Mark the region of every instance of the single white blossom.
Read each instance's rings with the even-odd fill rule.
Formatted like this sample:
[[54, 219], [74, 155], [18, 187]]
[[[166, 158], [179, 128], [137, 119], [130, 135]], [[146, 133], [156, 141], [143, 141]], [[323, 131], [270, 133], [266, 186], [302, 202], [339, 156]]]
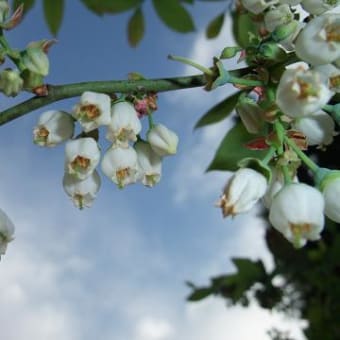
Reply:
[[278, 26], [287, 24], [292, 21], [293, 21], [294, 17], [294, 16], [290, 9], [289, 5], [285, 4], [283, 4], [276, 7], [274, 7], [265, 13], [264, 20], [265, 27], [269, 32], [273, 32]]
[[99, 162], [100, 158], [100, 150], [96, 141], [92, 138], [87, 137], [85, 138], [81, 138], [74, 140], [68, 141], [65, 146], [65, 169], [66, 173], [72, 175], [81, 180], [83, 180], [92, 174]]
[[112, 106], [111, 115], [111, 119], [107, 131], [106, 138], [113, 143], [122, 147], [127, 147], [129, 141], [136, 141], [137, 137], [136, 136], [140, 133], [142, 126], [139, 118], [137, 112], [132, 104], [128, 102], [118, 102]]
[[324, 200], [322, 194], [316, 189], [303, 183], [293, 183], [283, 187], [274, 198], [270, 208], [269, 219], [274, 228], [284, 235], [283, 236], [297, 247], [301, 247], [305, 245], [308, 240], [318, 240], [320, 237], [320, 233], [323, 229], [324, 225], [324, 217], [323, 213], [324, 207]]
[[147, 143], [142, 141], [138, 141], [134, 147], [137, 153], [138, 162], [139, 168], [139, 175], [140, 179], [145, 186], [151, 187], [160, 181], [162, 168], [162, 158], [152, 150], [151, 146]]
[[97, 171], [95, 170], [90, 176], [83, 180], [80, 180], [73, 176], [67, 173], [64, 174], [63, 181], [63, 185], [65, 192], [69, 195], [76, 207], [81, 209], [85, 207], [90, 207], [96, 197], [96, 195], [100, 188], [101, 182], [100, 176], [99, 176]]
[[296, 53], [298, 57], [314, 66], [331, 63], [340, 57], [340, 13], [334, 14], [325, 13], [325, 14], [316, 17], [309, 22], [302, 30], [298, 36], [295, 45]]
[[177, 150], [178, 142], [178, 137], [175, 132], [172, 131], [163, 125], [161, 124], [156, 124], [148, 131], [147, 136], [147, 140], [150, 144], [151, 148], [160, 156], [164, 156], [176, 154]]
[[105, 94], [87, 91], [82, 94], [80, 98], [80, 102], [74, 107], [73, 112], [73, 116], [79, 121], [85, 132], [88, 132], [97, 128], [103, 125], [107, 125], [110, 123], [111, 113], [111, 100], [109, 96]]
[[315, 15], [320, 15], [327, 11], [332, 9], [339, 5], [339, 0], [302, 0], [301, 5], [304, 10], [309, 13]]
[[129, 184], [137, 182], [138, 172], [137, 153], [133, 148], [129, 146], [127, 148], [123, 148], [118, 146], [109, 149], [104, 155], [101, 163], [101, 167], [104, 174], [121, 188]]
[[265, 193], [267, 188], [267, 182], [266, 177], [254, 170], [249, 168], [241, 168], [233, 174], [233, 175], [227, 183], [223, 191], [222, 197], [216, 205], [222, 209], [223, 216], [226, 217], [230, 215], [232, 216], [249, 211]]
[[332, 64], [326, 64], [324, 65], [320, 65], [313, 68], [313, 69], [321, 74], [321, 76], [325, 81], [328, 85], [329, 89], [333, 92], [340, 93], [340, 69]]
[[322, 146], [324, 145], [328, 145], [333, 142], [333, 138], [335, 134], [335, 124], [333, 119], [326, 112], [322, 111], [318, 111], [311, 115], [297, 118], [292, 124], [293, 128], [303, 133], [306, 137], [307, 144], [311, 146], [316, 145]]
[[309, 115], [321, 109], [329, 100], [333, 94], [330, 90], [319, 72], [308, 69], [300, 64], [298, 67], [286, 69], [283, 74], [277, 87], [276, 102], [283, 113], [293, 118]]
[[37, 126], [33, 129], [33, 139], [35, 144], [42, 146], [46, 146], [51, 147], [56, 145], [69, 139], [73, 136], [74, 128], [74, 121], [72, 117], [67, 113], [62, 111], [51, 110], [49, 111], [43, 112], [39, 118]]
[[2, 254], [3, 256], [6, 252], [8, 243], [12, 241], [15, 238], [13, 237], [15, 229], [14, 225], [7, 215], [4, 211], [0, 209], [0, 260]]
[[275, 0], [268, 0], [270, 1], [264, 0], [241, 0], [241, 2], [244, 8], [245, 8], [250, 12], [254, 14], [258, 14], [262, 13], [265, 9], [272, 5], [277, 3], [279, 1]]

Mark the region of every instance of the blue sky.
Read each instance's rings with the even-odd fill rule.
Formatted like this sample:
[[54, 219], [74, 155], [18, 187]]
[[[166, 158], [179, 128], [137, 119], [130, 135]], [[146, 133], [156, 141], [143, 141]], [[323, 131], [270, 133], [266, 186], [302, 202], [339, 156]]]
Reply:
[[[165, 159], [163, 166], [163, 177], [159, 185], [151, 189], [136, 184], [119, 191], [107, 178], [102, 178], [102, 187], [92, 208], [78, 211], [64, 193], [62, 186], [64, 146], [46, 150], [32, 144], [32, 130], [40, 114], [48, 108], [41, 109], [1, 127], [0, 142], [1, 165], [0, 170], [0, 207], [6, 211], [16, 225], [16, 239], [10, 245], [0, 264], [0, 314], [1, 338], [5, 340], [48, 339], [69, 340], [118, 340], [122, 339], [143, 340], [225, 340], [266, 339], [266, 329], [276, 325], [282, 328], [291, 328], [293, 334], [302, 339], [295, 325], [279, 315], [262, 311], [254, 304], [249, 308], [226, 308], [222, 300], [211, 298], [193, 305], [184, 301], [189, 291], [185, 284], [186, 279], [204, 285], [211, 276], [234, 270], [229, 259], [234, 256], [262, 258], [269, 268], [272, 262], [262, 240], [264, 229], [255, 212], [224, 221], [214, 205], [227, 178], [225, 173], [203, 173], [230, 122], [224, 122], [201, 131], [193, 132], [194, 123], [209, 108], [233, 89], [226, 87], [211, 93], [198, 89], [161, 94], [155, 120], [164, 124], [178, 133], [180, 140], [178, 155]], [[130, 71], [137, 71], [151, 78], [196, 73], [189, 68], [166, 59], [169, 53], [191, 57], [209, 66], [211, 58], [230, 42], [229, 23], [225, 25], [222, 35], [214, 41], [206, 41], [201, 30], [191, 34], [179, 36], [160, 24], [148, 1], [145, 7], [147, 18], [147, 30], [145, 38], [137, 49], [130, 48], [126, 41], [125, 26], [128, 15], [98, 17], [90, 13], [76, 1], [68, 1], [63, 24], [57, 43], [49, 52], [51, 67], [47, 82], [57, 84], [89, 80], [124, 79]], [[20, 26], [8, 35], [12, 45], [21, 48], [31, 41], [50, 37], [42, 17], [39, 1]], [[193, 12], [199, 25], [205, 25], [222, 8], [219, 4], [200, 5]], [[77, 102], [76, 98], [52, 104], [49, 108], [68, 110]], [[0, 103], [1, 110], [14, 103], [2, 96]], [[22, 94], [18, 100], [28, 97]]]

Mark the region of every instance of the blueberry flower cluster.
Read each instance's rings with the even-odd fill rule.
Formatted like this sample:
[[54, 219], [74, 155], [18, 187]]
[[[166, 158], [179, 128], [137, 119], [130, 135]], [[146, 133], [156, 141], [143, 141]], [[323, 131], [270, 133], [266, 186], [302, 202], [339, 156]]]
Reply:
[[[147, 114], [149, 118], [149, 128], [144, 141], [140, 136], [142, 125], [140, 119], [145, 115], [140, 115], [134, 106], [140, 107], [140, 101], [134, 100], [132, 102], [124, 98], [112, 101], [109, 95], [95, 92], [84, 92], [81, 96], [79, 102], [74, 107], [71, 113], [60, 111], [49, 111], [42, 113], [36, 126], [33, 130], [33, 140], [38, 146], [52, 147], [65, 141], [65, 160], [63, 184], [64, 189], [78, 208], [90, 207], [100, 189], [101, 181], [98, 166], [101, 161], [101, 172], [120, 188], [139, 181], [146, 186], [151, 187], [158, 183], [161, 177], [163, 157], [175, 154], [177, 150], [178, 138], [176, 134], [163, 125], [153, 123], [151, 109]], [[110, 145], [102, 156], [98, 136], [100, 127], [107, 129], [105, 136]], [[75, 126], [78, 122], [82, 130], [78, 136], [74, 137]]]

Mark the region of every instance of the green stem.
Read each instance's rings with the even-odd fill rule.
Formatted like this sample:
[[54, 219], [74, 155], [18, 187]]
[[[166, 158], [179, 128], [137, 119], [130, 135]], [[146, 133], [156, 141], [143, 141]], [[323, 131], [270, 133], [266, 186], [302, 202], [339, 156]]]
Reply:
[[148, 116], [149, 130], [151, 130], [154, 125], [152, 112], [150, 112], [149, 111]]
[[284, 139], [286, 143], [290, 146], [299, 157], [306, 165], [307, 167], [315, 173], [318, 171], [319, 167], [319, 166], [308, 157], [295, 143], [295, 142], [286, 136], [285, 135]]
[[189, 65], [201, 71], [205, 74], [212, 76], [214, 75], [214, 72], [210, 69], [201, 65], [190, 59], [183, 57], [170, 55], [169, 54], [168, 59], [181, 62], [185, 64]]
[[276, 151], [276, 148], [273, 146], [271, 146], [268, 151], [266, 155], [262, 160], [262, 163], [265, 165], [267, 165], [273, 157]]
[[0, 113], [0, 125], [2, 125], [37, 109], [58, 101], [65, 99], [79, 96], [85, 91], [91, 91], [110, 94], [115, 93], [150, 92], [160, 92], [199, 87], [206, 85], [206, 80], [204, 75], [193, 75], [193, 76], [166, 78], [159, 79], [139, 80], [100, 81], [86, 82], [62, 85], [47, 85], [49, 95], [40, 97], [36, 96], [19, 104], [5, 110]]
[[228, 83], [231, 83], [237, 85], [253, 86], [255, 87], [258, 86], [263, 86], [265, 85], [262, 81], [249, 79], [243, 78], [234, 77], [230, 77]]
[[284, 181], [286, 185], [290, 184], [292, 183], [292, 179], [291, 179], [288, 167], [285, 165], [283, 165], [282, 168], [283, 175], [284, 177]]

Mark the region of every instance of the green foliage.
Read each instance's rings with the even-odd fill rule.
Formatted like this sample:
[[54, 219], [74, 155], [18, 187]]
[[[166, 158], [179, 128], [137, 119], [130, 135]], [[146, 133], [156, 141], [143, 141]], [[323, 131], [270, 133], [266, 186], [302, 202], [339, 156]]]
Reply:
[[206, 37], [210, 39], [214, 38], [218, 36], [223, 26], [224, 22], [225, 16], [224, 12], [214, 18], [208, 25], [206, 29]]
[[56, 36], [60, 28], [62, 21], [63, 17], [64, 5], [64, 0], [43, 0], [43, 8], [46, 22], [48, 25], [50, 32], [55, 36]]
[[197, 123], [196, 122], [195, 128], [199, 128], [208, 125], [216, 123], [228, 117], [233, 111], [236, 104], [241, 93], [242, 92], [238, 92], [226, 98], [216, 105], [212, 107], [209, 111], [202, 116]]
[[142, 4], [143, 0], [99, 0], [101, 1], [95, 0], [81, 0], [84, 5], [90, 10], [100, 15], [107, 13], [115, 14], [129, 10], [139, 6]]
[[179, 0], [166, 0], [168, 1], [160, 0], [153, 0], [153, 5], [157, 14], [164, 24], [176, 32], [185, 33], [193, 31], [195, 29], [193, 21], [190, 14], [186, 9], [180, 2]]
[[230, 130], [229, 130], [219, 146], [212, 161], [207, 170], [207, 171], [216, 170], [235, 171], [239, 168], [238, 164], [242, 159], [247, 158], [253, 158], [262, 159], [265, 155], [267, 151], [257, 151], [251, 150], [246, 147], [246, 144], [255, 138], [256, 138], [256, 135], [248, 133], [244, 126], [241, 122], [239, 122]]
[[137, 8], [133, 14], [130, 18], [128, 24], [128, 38], [130, 45], [134, 47], [138, 45], [144, 35], [145, 29], [144, 16], [141, 8]]
[[243, 14], [238, 14], [233, 16], [233, 34], [236, 41], [238, 45], [244, 48], [248, 46], [250, 42], [251, 38], [251, 37], [250, 33], [253, 34], [257, 32], [257, 28], [253, 21], [251, 19], [251, 14], [247, 13], [241, 13]]

